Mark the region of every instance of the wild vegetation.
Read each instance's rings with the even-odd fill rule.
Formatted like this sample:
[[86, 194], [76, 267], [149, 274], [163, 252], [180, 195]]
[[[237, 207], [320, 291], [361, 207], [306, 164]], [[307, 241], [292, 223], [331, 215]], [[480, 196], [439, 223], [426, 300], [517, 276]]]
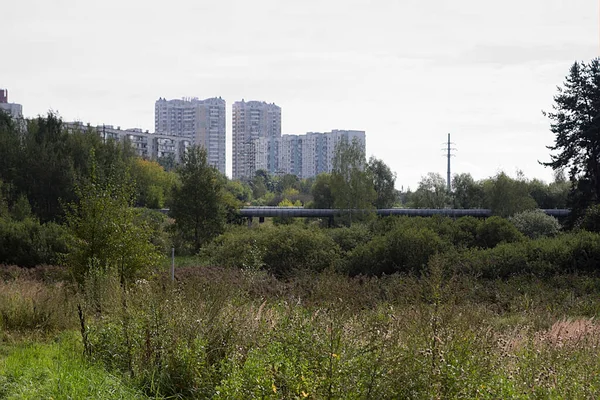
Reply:
[[[582, 109], [568, 111], [574, 105], [598, 106], [598, 101], [586, 103], [574, 93], [582, 84], [593, 95], [598, 71], [596, 60], [589, 65], [575, 65], [550, 117], [558, 140], [553, 149], [567, 152], [552, 157], [551, 166], [557, 169], [556, 181], [550, 184], [502, 173], [477, 183], [468, 175], [455, 175], [451, 194], [437, 174], [426, 175], [415, 192], [395, 192], [395, 176], [380, 159], [367, 160], [354, 143], [341, 144], [331, 172], [306, 181], [290, 175], [275, 177], [259, 170], [249, 182], [229, 181], [208, 164], [204, 150], [192, 147], [178, 167], [169, 160], [154, 162], [136, 158], [127, 143], [104, 142], [93, 132], [68, 132], [54, 113], [27, 122], [27, 129], [0, 113], [0, 264], [0, 325], [0, 398], [213, 398], [217, 399], [280, 398], [437, 398], [599, 398], [600, 325], [596, 321], [600, 311], [600, 212], [596, 199], [595, 146], [570, 159], [568, 153], [587, 140], [598, 119], [585, 119]], [[375, 217], [374, 213], [340, 218], [329, 228], [317, 220], [275, 219], [249, 228], [235, 211], [242, 204], [276, 204], [371, 209], [402, 205], [421, 207], [488, 207], [496, 214], [488, 219], [465, 218]], [[575, 206], [574, 217], [562, 222], [536, 209]], [[174, 280], [168, 271], [166, 254], [173, 245], [180, 256]], [[568, 183], [559, 169], [570, 166]], [[170, 207], [169, 215], [150, 209]]]

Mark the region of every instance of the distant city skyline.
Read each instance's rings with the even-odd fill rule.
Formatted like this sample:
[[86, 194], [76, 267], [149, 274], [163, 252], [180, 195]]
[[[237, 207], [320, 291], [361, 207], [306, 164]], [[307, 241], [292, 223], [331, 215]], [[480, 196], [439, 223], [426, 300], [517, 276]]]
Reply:
[[[368, 132], [367, 155], [382, 159], [398, 175], [397, 187], [415, 189], [419, 179], [430, 171], [445, 175], [446, 164], [442, 148], [449, 132], [458, 150], [452, 164], [453, 173], [468, 172], [480, 180], [503, 170], [514, 176], [518, 168], [528, 177], [552, 180], [552, 171], [538, 164], [549, 159], [548, 147], [555, 139], [541, 110], [551, 110], [554, 96], [575, 60], [587, 61], [599, 55], [598, 2], [546, 0], [487, 2], [469, 0], [416, 2], [345, 0], [282, 2], [274, 0], [203, 2], [176, 0], [172, 8], [151, 0], [84, 2], [65, 0], [55, 3], [38, 0], [23, 0], [3, 5], [3, 33], [5, 37], [0, 87], [10, 88], [11, 101], [23, 105], [26, 117], [57, 110], [65, 121], [81, 120], [98, 126], [103, 123], [152, 130], [154, 125], [153, 104], [159, 96], [172, 99], [193, 95], [203, 98], [222, 97], [226, 102], [227, 149], [232, 148], [231, 104], [240, 99], [259, 99], [278, 104], [284, 111], [281, 134], [300, 134], [338, 129], [360, 129]], [[232, 175], [232, 158], [227, 154], [228, 175]]]

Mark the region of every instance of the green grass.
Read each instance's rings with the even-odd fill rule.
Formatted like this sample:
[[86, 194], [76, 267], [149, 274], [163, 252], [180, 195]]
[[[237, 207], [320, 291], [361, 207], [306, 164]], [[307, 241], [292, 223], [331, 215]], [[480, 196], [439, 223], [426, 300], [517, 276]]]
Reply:
[[81, 355], [81, 345], [76, 338], [75, 334], [65, 333], [52, 342], [25, 342], [12, 345], [0, 344], [0, 399], [140, 399], [147, 398], [139, 392], [127, 386], [122, 379], [110, 374], [101, 367], [86, 362]]

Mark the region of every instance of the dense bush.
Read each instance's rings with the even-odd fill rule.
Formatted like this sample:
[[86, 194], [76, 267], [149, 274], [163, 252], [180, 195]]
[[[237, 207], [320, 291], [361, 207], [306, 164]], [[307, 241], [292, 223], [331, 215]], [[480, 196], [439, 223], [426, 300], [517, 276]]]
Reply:
[[578, 222], [577, 220], [576, 226], [582, 229], [592, 232], [600, 232], [600, 205], [595, 205], [587, 208], [582, 218]]
[[373, 236], [366, 225], [362, 224], [354, 224], [349, 227], [335, 228], [326, 230], [326, 232], [340, 248], [343, 253], [344, 254], [348, 253], [359, 245], [369, 241]]
[[556, 218], [546, 214], [542, 210], [536, 209], [538, 210], [531, 210], [518, 213], [508, 219], [513, 223], [518, 230], [526, 236], [533, 239], [546, 236], [554, 236], [560, 231], [560, 224]]
[[323, 230], [293, 225], [286, 225], [282, 226], [262, 227], [254, 229], [240, 228], [232, 230], [220, 236], [202, 251], [202, 255], [211, 263], [216, 265], [248, 268], [252, 269], [263, 268], [278, 276], [287, 276], [299, 270], [321, 271], [333, 266], [339, 258], [339, 247]]
[[390, 274], [398, 272], [419, 273], [432, 255], [443, 251], [449, 247], [435, 232], [428, 228], [406, 228], [399, 226], [382, 236], [377, 236], [370, 241], [355, 248], [348, 256], [344, 268], [350, 275], [362, 274], [373, 275]]
[[482, 221], [474, 217], [470, 216], [466, 216], [460, 218], [455, 221], [455, 228], [456, 226], [453, 242], [454, 245], [461, 248], [468, 248], [477, 246], [477, 232], [479, 227], [482, 223]]
[[58, 263], [60, 255], [67, 252], [65, 229], [60, 225], [50, 222], [45, 224], [41, 224], [36, 220], [32, 218], [26, 218], [21, 221], [13, 220], [4, 218], [0, 218], [0, 263], [31, 267], [38, 265]]
[[472, 273], [487, 278], [505, 278], [516, 275], [525, 274], [533, 274], [537, 276], [550, 276], [558, 274], [575, 273], [588, 273], [595, 274], [600, 272], [600, 234], [581, 231], [577, 233], [564, 234], [553, 238], [544, 238], [513, 243], [503, 243], [491, 249], [473, 250], [463, 252], [459, 257], [458, 265], [460, 270]]
[[509, 243], [521, 241], [525, 238], [508, 220], [497, 216], [494, 216], [487, 219], [477, 227], [477, 245], [483, 248], [492, 248], [503, 242]]

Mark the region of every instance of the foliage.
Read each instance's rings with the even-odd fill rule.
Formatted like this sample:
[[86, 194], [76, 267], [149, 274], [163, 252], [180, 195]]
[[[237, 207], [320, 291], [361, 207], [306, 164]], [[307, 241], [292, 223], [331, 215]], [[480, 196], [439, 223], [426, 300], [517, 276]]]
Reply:
[[58, 264], [61, 254], [67, 253], [67, 242], [66, 231], [62, 226], [52, 222], [41, 224], [35, 218], [27, 218], [20, 221], [0, 217], [0, 263], [30, 267], [46, 264]]
[[557, 219], [548, 215], [541, 210], [537, 209], [537, 210], [526, 211], [513, 215], [509, 220], [519, 231], [529, 238], [536, 239], [545, 236], [552, 236], [557, 235], [561, 227]]
[[395, 188], [396, 174], [392, 172], [390, 168], [381, 160], [371, 156], [367, 164], [367, 171], [372, 178], [375, 191], [377, 194], [374, 204], [375, 208], [380, 209], [392, 208], [397, 200], [396, 192]]
[[492, 210], [493, 214], [506, 218], [520, 212], [537, 208], [535, 201], [530, 195], [527, 181], [520, 175], [518, 179], [513, 179], [503, 172], [501, 172], [494, 177], [483, 182], [483, 187], [485, 195], [485, 203], [486, 207]]
[[177, 183], [177, 176], [171, 172], [166, 172], [158, 162], [137, 158], [132, 162], [131, 175], [136, 184], [136, 190], [137, 194], [135, 202], [135, 206], [156, 209], [162, 209], [169, 204], [173, 188]]
[[327, 235], [330, 236], [339, 247], [343, 255], [345, 255], [361, 244], [370, 241], [373, 235], [368, 226], [363, 224], [355, 223], [348, 227], [344, 227], [329, 229], [326, 230]]
[[483, 188], [481, 182], [476, 182], [469, 173], [463, 173], [454, 175], [452, 179], [453, 199], [453, 207], [459, 209], [483, 208], [484, 198]]
[[590, 205], [600, 201], [600, 143], [598, 135], [600, 128], [600, 61], [597, 57], [587, 64], [583, 62], [576, 62], [572, 65], [563, 85], [558, 88], [558, 93], [554, 98], [553, 112], [544, 113], [551, 121], [550, 130], [556, 135], [554, 145], [547, 147], [554, 152], [550, 156], [551, 161], [543, 164], [557, 170], [568, 169], [572, 188], [569, 204], [573, 210], [573, 216], [575, 220]]
[[370, 241], [358, 246], [350, 253], [346, 262], [345, 271], [352, 275], [362, 274], [371, 275], [391, 274], [399, 272], [408, 273], [420, 273], [427, 264], [430, 257], [445, 250], [447, 246], [437, 234], [428, 228], [409, 228], [397, 227], [382, 236], [376, 236]]
[[43, 222], [49, 221], [62, 222], [64, 217], [64, 204], [76, 201], [74, 189], [76, 182], [89, 178], [91, 165], [88, 156], [92, 148], [96, 153], [96, 174], [103, 178], [112, 171], [125, 171], [133, 158], [133, 151], [125, 145], [111, 141], [103, 142], [94, 130], [68, 132], [59, 116], [53, 113], [27, 121], [26, 129], [20, 124], [14, 124], [1, 112], [0, 119], [0, 180], [4, 181], [6, 199], [10, 207], [21, 197], [26, 197], [35, 216]]
[[198, 252], [201, 246], [205, 244], [223, 231], [227, 216], [227, 211], [224, 197], [223, 182], [217, 170], [208, 164], [206, 149], [194, 146], [187, 151], [183, 158], [183, 163], [178, 169], [181, 181], [181, 185], [174, 188], [172, 205], [170, 213], [175, 220], [175, 229], [185, 243], [189, 245], [193, 252]]
[[[116, 281], [100, 297], [101, 313], [86, 303], [86, 330], [90, 345], [88, 357], [82, 360], [82, 346], [71, 331], [55, 336], [32, 336], [36, 330], [19, 332], [0, 327], [0, 398], [85, 398], [90, 397], [149, 398], [348, 398], [414, 399], [431, 398], [598, 398], [600, 383], [589, 376], [600, 367], [600, 351], [597, 345], [600, 326], [595, 319], [599, 311], [600, 278], [590, 269], [588, 274], [564, 274], [552, 266], [598, 248], [598, 234], [583, 231], [559, 238], [546, 238], [502, 245], [494, 249], [465, 252], [461, 264], [465, 273], [454, 273], [446, 262], [435, 256], [419, 275], [396, 274], [391, 276], [351, 278], [331, 273], [306, 273], [282, 281], [256, 271], [205, 267], [178, 269], [175, 284], [162, 277], [139, 281], [124, 291]], [[25, 320], [35, 310], [48, 312], [47, 302], [56, 307], [52, 319], [71, 317], [68, 324], [52, 326], [72, 331], [73, 299], [63, 286], [18, 280], [0, 284], [0, 310], [15, 309], [13, 321]], [[509, 248], [525, 249], [526, 269], [520, 269], [518, 253], [511, 257]], [[487, 268], [466, 273], [467, 262]], [[18, 308], [5, 299], [23, 298]], [[597, 259], [589, 259], [585, 268], [594, 268]], [[64, 313], [58, 306], [66, 300]]]
[[429, 173], [423, 177], [419, 183], [417, 190], [411, 194], [409, 202], [413, 208], [424, 208], [437, 209], [446, 208], [450, 202], [450, 198], [447, 189], [447, 185], [442, 176], [436, 173]]
[[63, 334], [55, 341], [47, 343], [22, 343], [10, 348], [5, 352], [0, 350], [0, 397], [8, 399], [67, 399], [102, 398], [141, 399], [146, 398], [141, 392], [128, 386], [126, 381], [121, 380], [98, 366], [88, 363], [81, 354], [79, 344], [71, 334]]
[[237, 200], [243, 204], [249, 203], [252, 199], [252, 190], [248, 184], [244, 182], [237, 180], [227, 180], [225, 187], [225, 189], [233, 195]]
[[204, 250], [203, 255], [214, 265], [252, 269], [263, 268], [277, 276], [288, 276], [303, 270], [319, 272], [331, 267], [337, 262], [339, 255], [339, 247], [322, 230], [294, 225], [282, 225], [270, 227], [261, 227], [254, 229], [241, 228], [227, 232], [219, 237]]
[[503, 242], [510, 243], [524, 240], [523, 234], [512, 224], [506, 219], [494, 216], [487, 219], [477, 227], [477, 244], [483, 248], [492, 248]]
[[534, 274], [538, 276], [553, 276], [558, 274], [575, 273], [597, 273], [600, 260], [600, 234], [582, 231], [577, 233], [564, 234], [555, 237], [509, 243], [502, 243], [495, 247], [490, 249], [468, 251], [461, 254], [458, 263], [461, 271], [478, 274], [487, 279], [503, 278], [518, 275]]
[[[336, 146], [336, 152], [333, 161], [333, 167], [330, 180], [330, 186], [335, 208], [351, 211], [343, 219], [350, 223], [352, 222], [353, 214], [352, 210], [363, 210], [373, 208], [373, 203], [377, 198], [372, 179], [366, 169], [365, 155], [356, 139], [351, 144], [345, 140], [341, 140]], [[354, 219], [362, 219], [357, 214]]]
[[[67, 224], [73, 240], [65, 260], [77, 282], [82, 283], [88, 273], [117, 272], [122, 284], [130, 282], [142, 271], [156, 265], [160, 258], [158, 250], [151, 242], [152, 230], [142, 221], [137, 220], [133, 208], [133, 190], [128, 182], [118, 181], [112, 176], [102, 182], [96, 175], [93, 168], [89, 181], [76, 189], [79, 201], [70, 204], [67, 210]], [[94, 153], [91, 156], [93, 167]]]
[[577, 221], [576, 226], [579, 228], [586, 230], [590, 232], [600, 232], [600, 205], [595, 205], [588, 207], [582, 217]]
[[331, 184], [331, 175], [326, 173], [321, 173], [316, 177], [311, 189], [311, 194], [313, 195], [313, 199], [312, 208], [319, 209], [330, 209], [334, 208], [334, 198], [332, 193]]

